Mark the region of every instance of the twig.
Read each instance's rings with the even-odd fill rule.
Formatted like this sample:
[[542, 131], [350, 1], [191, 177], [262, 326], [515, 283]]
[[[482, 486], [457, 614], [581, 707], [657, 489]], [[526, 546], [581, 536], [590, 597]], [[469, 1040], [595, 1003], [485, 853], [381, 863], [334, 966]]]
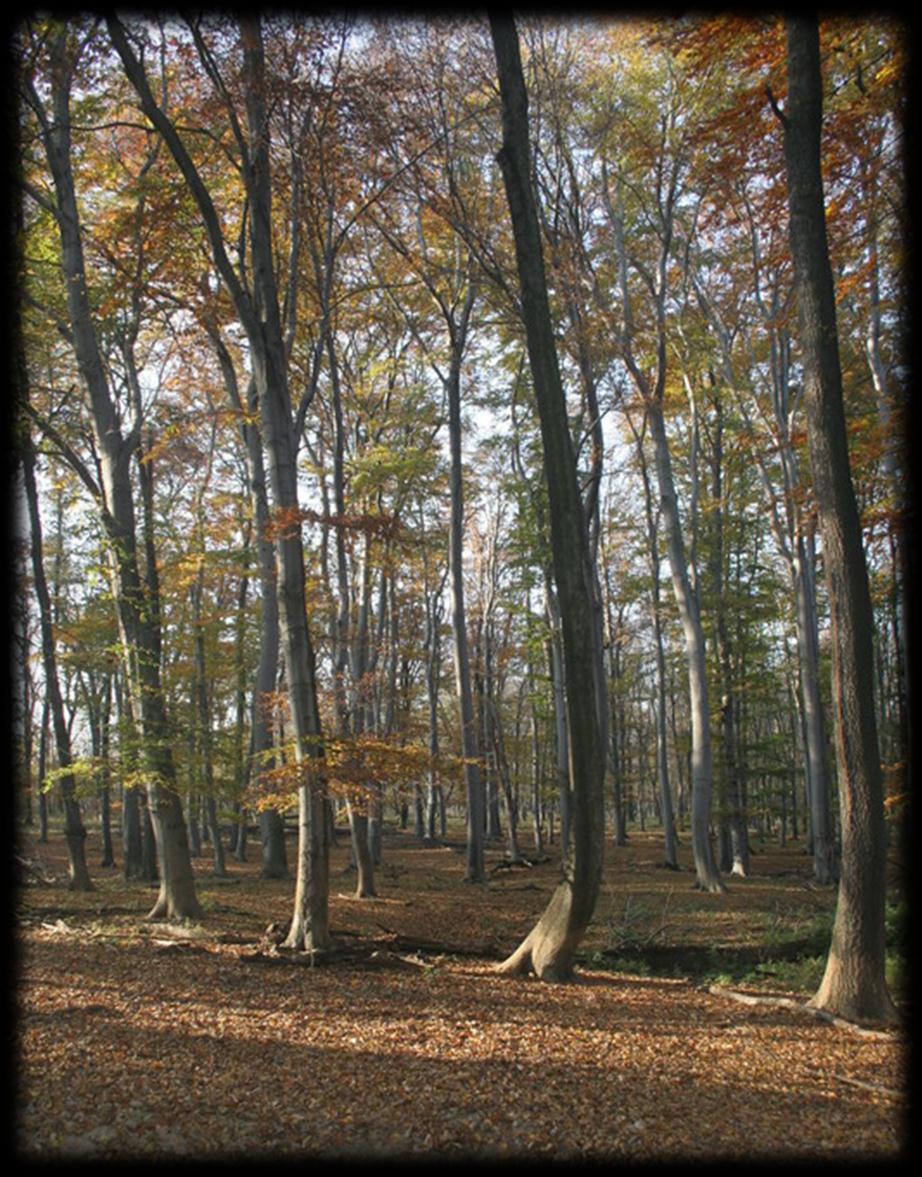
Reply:
[[834, 1074], [832, 1078], [855, 1087], [898, 1100], [902, 1100], [906, 1097], [904, 1092], [899, 1091], [876, 1084], [870, 1083], [839, 1074]]

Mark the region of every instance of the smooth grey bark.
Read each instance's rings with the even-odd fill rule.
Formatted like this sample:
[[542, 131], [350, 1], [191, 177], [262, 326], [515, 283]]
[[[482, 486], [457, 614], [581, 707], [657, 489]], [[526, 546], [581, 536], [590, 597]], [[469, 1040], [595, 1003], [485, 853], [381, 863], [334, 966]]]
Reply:
[[544, 981], [564, 981], [572, 977], [576, 950], [591, 919], [601, 882], [604, 838], [604, 784], [607, 700], [598, 696], [602, 679], [600, 643], [595, 613], [596, 597], [587, 521], [579, 486], [551, 320], [539, 227], [531, 183], [527, 98], [515, 25], [511, 18], [489, 17], [502, 103], [503, 141], [499, 156], [513, 230], [523, 321], [541, 430], [555, 580], [561, 614], [567, 696], [571, 785], [574, 797], [570, 846], [562, 863], [562, 877], [541, 917], [516, 950], [497, 968], [508, 975], [532, 970]]
[[898, 1020], [885, 978], [885, 840], [882, 781], [873, 693], [871, 636], [873, 618], [860, 521], [851, 478], [837, 334], [835, 291], [827, 240], [821, 157], [823, 90], [817, 18], [790, 17], [786, 18], [788, 95], [784, 112], [778, 111], [783, 127], [790, 221], [789, 228], [798, 306], [808, 443], [822, 542], [831, 620], [835, 733], [841, 823], [842, 855], [836, 914], [824, 977], [810, 1004], [847, 1019], [893, 1023]]
[[100, 781], [97, 791], [101, 811], [100, 832], [102, 847], [101, 867], [111, 867], [116, 865], [115, 861], [111, 825], [110, 762], [110, 725], [112, 706], [112, 672], [103, 671], [101, 684], [97, 680], [95, 672], [91, 669], [85, 677], [81, 674], [88, 723], [90, 728], [91, 750], [93, 756], [99, 765]]
[[[365, 654], [365, 638], [362, 619], [368, 614], [359, 606], [360, 619], [352, 626], [352, 591], [345, 531], [345, 433], [340, 376], [332, 332], [328, 330], [326, 339], [334, 423], [333, 476], [334, 507], [336, 518], [334, 525], [338, 600], [334, 634], [334, 686], [338, 734], [344, 740], [360, 736], [364, 727], [362, 702], [359, 693], [364, 671], [362, 664]], [[356, 871], [355, 898], [370, 898], [376, 896], [374, 872], [375, 861], [370, 839], [370, 821], [371, 799], [370, 790], [362, 783], [347, 790], [345, 800], [351, 840], [352, 858]], [[367, 594], [368, 586], [363, 576], [360, 592]], [[329, 323], [328, 313], [324, 322]]]
[[425, 642], [428, 749], [430, 763], [427, 783], [425, 836], [434, 842], [436, 835], [436, 822], [440, 811], [444, 814], [444, 800], [438, 774], [439, 736], [438, 702], [442, 660], [441, 647], [441, 631], [443, 619], [442, 593], [447, 575], [447, 566], [439, 582], [434, 586], [430, 585], [428, 563], [424, 555], [425, 582], [424, 587], [424, 597], [426, 628]]
[[733, 673], [731, 643], [728, 616], [725, 558], [725, 519], [727, 504], [724, 495], [723, 447], [724, 405], [720, 390], [712, 376], [713, 406], [710, 455], [711, 473], [711, 523], [710, 576], [715, 615], [714, 624], [720, 696], [720, 753], [722, 765], [722, 828], [726, 830], [723, 841], [720, 870], [743, 877], [748, 876], [750, 867], [747, 823], [737, 756], [737, 693]]
[[298, 788], [298, 866], [293, 917], [286, 943], [288, 947], [319, 951], [329, 947], [329, 872], [326, 807], [320, 770], [322, 761], [321, 726], [317, 696], [314, 653], [307, 620], [301, 528], [297, 488], [296, 447], [273, 254], [268, 106], [261, 25], [258, 17], [241, 19], [246, 91], [247, 126], [251, 173], [247, 188], [251, 208], [250, 231], [253, 301], [251, 305], [236, 280], [233, 287], [238, 310], [246, 303], [245, 323], [253, 352], [253, 366], [270, 469], [277, 528], [275, 543], [280, 630], [295, 738], [295, 758], [305, 778]]
[[908, 756], [909, 731], [907, 688], [909, 677], [905, 587], [907, 576], [906, 540], [898, 517], [910, 500], [902, 473], [905, 469], [905, 449], [893, 436], [895, 419], [900, 409], [882, 344], [885, 330], [881, 296], [880, 247], [881, 196], [876, 160], [865, 157], [861, 159], [861, 176], [867, 219], [868, 247], [868, 316], [864, 350], [874, 389], [879, 423], [884, 437], [884, 451], [881, 461], [882, 470], [895, 507], [887, 521], [888, 539], [890, 551], [892, 587], [890, 601], [896, 723], [892, 738], [882, 750], [891, 762], [904, 763]]
[[[709, 830], [712, 783], [712, 755], [705, 639], [697, 593], [691, 579], [696, 572], [693, 552], [687, 552], [673, 476], [671, 453], [664, 419], [663, 402], [667, 372], [667, 350], [665, 301], [667, 293], [667, 272], [671, 249], [678, 176], [673, 167], [659, 209], [662, 236], [655, 276], [651, 280], [655, 320], [655, 374], [651, 379], [633, 351], [634, 319], [628, 283], [628, 257], [624, 234], [621, 194], [615, 204], [606, 191], [605, 199], [615, 236], [622, 302], [622, 355], [642, 399], [651, 435], [668, 560], [685, 643], [692, 739], [690, 761], [692, 847], [698, 887], [714, 893], [725, 890], [714, 859]], [[694, 453], [691, 518], [695, 519]]]
[[[484, 571], [483, 612], [482, 618], [484, 735], [485, 747], [489, 750], [494, 774], [501, 790], [506, 813], [507, 859], [520, 862], [521, 856], [518, 844], [518, 804], [511, 776], [506, 749], [504, 725], [499, 701], [503, 692], [503, 679], [495, 668], [495, 609], [497, 598], [497, 536], [495, 531], [491, 534]], [[491, 836], [501, 836], [497, 812], [494, 825], [490, 825]], [[496, 803], [497, 811], [499, 799], [497, 794]]]
[[[720, 346], [720, 365], [727, 385], [736, 394], [736, 403], [753, 438], [752, 450], [762, 482], [771, 530], [788, 570], [795, 602], [795, 624], [799, 661], [800, 702], [804, 737], [806, 793], [811, 816], [814, 877], [821, 886], [835, 882], [835, 847], [830, 818], [830, 780], [824, 711], [820, 694], [818, 628], [812, 540], [809, 523], [799, 505], [801, 486], [792, 432], [799, 399], [791, 393], [790, 340], [784, 313], [787, 300], [781, 298], [776, 284], [768, 292], [757, 279], [754, 296], [768, 337], [772, 411], [769, 423], [780, 461], [783, 492], [781, 510], [766, 462], [763, 447], [754, 430], [749, 400], [739, 392], [731, 355], [731, 337], [713, 302], [696, 283], [698, 297], [716, 332]], [[753, 268], [759, 276], [764, 268], [758, 232], [753, 223], [750, 228]]]
[[[204, 536], [200, 518], [200, 564], [193, 590], [194, 662], [195, 671], [194, 690], [195, 731], [198, 756], [200, 760], [200, 779], [205, 801], [206, 820], [212, 846], [213, 862], [213, 873], [218, 877], [226, 877], [227, 871], [214, 794], [214, 768], [212, 730], [208, 688], [206, 649], [202, 608], [204, 592]], [[201, 500], [198, 505], [201, 511]]]
[[567, 713], [565, 666], [561, 628], [560, 610], [554, 586], [552, 568], [545, 568], [545, 611], [548, 628], [548, 658], [553, 697], [555, 768], [560, 818], [560, 837], [562, 854], [566, 852], [569, 845], [572, 803], [570, 773], [569, 740]]

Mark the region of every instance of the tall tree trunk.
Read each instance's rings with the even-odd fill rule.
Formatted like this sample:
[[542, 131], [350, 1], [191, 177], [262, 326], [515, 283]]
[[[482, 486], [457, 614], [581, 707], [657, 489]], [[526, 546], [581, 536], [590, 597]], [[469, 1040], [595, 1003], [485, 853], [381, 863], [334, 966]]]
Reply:
[[563, 634], [573, 807], [570, 846], [563, 860], [562, 878], [536, 925], [499, 969], [507, 974], [533, 970], [542, 980], [559, 981], [571, 978], [577, 947], [591, 919], [601, 882], [604, 839], [604, 783], [607, 703], [598, 690], [603, 677], [596, 612], [595, 573], [591, 557], [587, 522], [581, 497], [551, 321], [540, 235], [531, 183], [527, 101], [516, 29], [512, 19], [491, 16], [490, 24], [502, 100], [503, 142], [499, 156], [513, 230], [523, 318], [541, 431], [548, 496], [552, 552]]
[[664, 861], [666, 868], [678, 870], [677, 838], [669, 775], [666, 702], [666, 667], [663, 632], [660, 581], [660, 557], [658, 527], [658, 514], [654, 511], [648, 466], [642, 438], [628, 416], [630, 427], [634, 435], [643, 483], [651, 593], [651, 605], [656, 669], [655, 694], [656, 765], [661, 819], [664, 833]]
[[834, 282], [828, 252], [821, 160], [822, 86], [817, 18], [787, 18], [788, 94], [786, 109], [782, 115], [790, 218], [790, 239], [798, 301], [808, 441], [826, 573], [831, 617], [835, 730], [842, 836], [842, 858], [835, 923], [823, 981], [810, 1004], [848, 1019], [896, 1022], [896, 1014], [885, 980], [885, 848], [882, 782], [872, 684], [870, 680], [872, 613], [861, 528], [850, 472], [837, 335]]
[[727, 856], [721, 868], [735, 875], [746, 877], [749, 872], [749, 854], [747, 821], [742, 802], [737, 756], [737, 703], [733, 672], [727, 612], [726, 576], [724, 554], [725, 519], [727, 510], [724, 494], [723, 459], [723, 401], [715, 383], [711, 460], [712, 469], [711, 498], [711, 578], [715, 612], [716, 652], [721, 692], [720, 713], [724, 821], [727, 828]]

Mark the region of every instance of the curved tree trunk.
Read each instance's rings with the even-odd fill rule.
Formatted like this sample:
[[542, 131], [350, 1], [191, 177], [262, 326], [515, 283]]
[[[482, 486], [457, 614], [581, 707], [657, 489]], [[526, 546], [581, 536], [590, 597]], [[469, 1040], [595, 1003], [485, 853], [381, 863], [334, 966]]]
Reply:
[[600, 698], [601, 654], [596, 616], [595, 572], [592, 566], [587, 522], [581, 497], [552, 328], [539, 229], [530, 179], [527, 101], [516, 30], [512, 19], [491, 16], [490, 23], [502, 99], [503, 143], [499, 156], [513, 229], [523, 319], [542, 436], [555, 579], [562, 622], [573, 807], [570, 846], [563, 860], [562, 878], [538, 922], [499, 970], [510, 975], [533, 970], [542, 980], [563, 981], [572, 977], [576, 950], [591, 919], [601, 882], [604, 839], [604, 776], [606, 749], [606, 699]]
[[783, 119], [791, 240], [800, 325], [808, 440], [826, 572], [831, 619], [836, 750], [842, 827], [842, 858], [836, 914], [824, 978], [810, 1004], [847, 1019], [895, 1022], [896, 1014], [885, 980], [885, 848], [882, 781], [872, 683], [872, 612], [861, 528], [850, 472], [837, 335], [835, 293], [827, 243], [821, 160], [822, 87], [817, 18], [787, 18], [788, 100]]

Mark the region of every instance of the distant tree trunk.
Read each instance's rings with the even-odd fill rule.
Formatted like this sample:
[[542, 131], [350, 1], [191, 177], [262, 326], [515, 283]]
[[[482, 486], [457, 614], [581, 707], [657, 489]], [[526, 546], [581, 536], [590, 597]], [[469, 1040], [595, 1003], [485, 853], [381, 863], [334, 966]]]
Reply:
[[705, 640], [697, 598], [689, 582], [684, 545], [661, 402], [657, 399], [648, 404], [648, 414], [653, 442], [669, 560], [675, 595], [685, 638], [692, 732], [691, 773], [692, 843], [698, 887], [711, 892], [723, 891], [723, 886], [714, 859], [709, 830], [712, 778], [712, 760], [708, 687], [705, 654]]
[[193, 610], [195, 679], [194, 683], [197, 747], [200, 764], [201, 783], [205, 801], [206, 820], [212, 846], [214, 876], [225, 877], [227, 873], [214, 793], [214, 772], [210, 707], [209, 705], [205, 637], [203, 616], [205, 544], [203, 510], [203, 491], [208, 482], [204, 479], [200, 484], [198, 506], [198, 550], [199, 568], [193, 588]]
[[427, 791], [426, 818], [426, 838], [435, 840], [437, 819], [440, 807], [441, 787], [438, 778], [439, 737], [438, 716], [438, 692], [441, 673], [441, 638], [440, 631], [442, 616], [441, 595], [445, 576], [436, 588], [430, 589], [428, 580], [424, 589], [426, 618], [426, 676], [429, 767]]
[[502, 100], [503, 142], [499, 156], [512, 224], [528, 352], [541, 427], [555, 579], [562, 622], [569, 730], [570, 775], [573, 799], [570, 846], [563, 860], [562, 878], [541, 918], [499, 970], [508, 974], [532, 970], [544, 981], [565, 981], [572, 976], [576, 949], [592, 917], [601, 880], [604, 838], [604, 784], [607, 702], [598, 696], [602, 675], [594, 570], [553, 335], [539, 229], [531, 183], [527, 101], [516, 29], [511, 18], [489, 17]]
[[[233, 362], [213, 320], [206, 318], [205, 324], [219, 360], [228, 401], [239, 417], [246, 462], [247, 481], [252, 511], [261, 599], [259, 654], [252, 695], [248, 777], [251, 781], [273, 768], [273, 724], [269, 701], [274, 691], [279, 659], [279, 615], [274, 546], [270, 531], [270, 515], [262, 436], [258, 424], [251, 416], [259, 411], [255, 380], [249, 382], [244, 407]], [[283, 819], [276, 808], [260, 808], [258, 814], [261, 849], [260, 878], [265, 879], [284, 879], [289, 877]]]
[[38, 761], [37, 766], [38, 798], [39, 830], [39, 842], [46, 845], [48, 841], [48, 810], [47, 795], [43, 787], [43, 782], [47, 771], [49, 732], [48, 728], [49, 720], [49, 705], [46, 691], [42, 705], [39, 729]]
[[[66, 720], [58, 675], [51, 600], [44, 569], [41, 521], [34, 466], [34, 451], [31, 438], [25, 433], [19, 447], [30, 523], [33, 581], [39, 612], [45, 688], [55, 740], [60, 777], [60, 787], [65, 819], [64, 834], [69, 864], [69, 889], [77, 891], [89, 891], [93, 888], [86, 862], [85, 846], [86, 832], [76, 797], [73, 777], [66, 772], [72, 762], [70, 735]], [[21, 380], [26, 378], [24, 357], [17, 345]]]
[[463, 490], [461, 403], [461, 369], [467, 326], [474, 301], [475, 289], [470, 285], [459, 324], [453, 326], [449, 372], [445, 382], [448, 410], [450, 465], [450, 521], [449, 566], [455, 683], [461, 735], [461, 753], [464, 759], [463, 771], [467, 800], [467, 846], [465, 879], [469, 882], [483, 882], [486, 876], [484, 859], [485, 789], [480, 760], [480, 744], [473, 700], [464, 593], [463, 552], [464, 497]]
[[821, 161], [822, 87], [818, 23], [816, 17], [787, 17], [788, 97], [782, 120], [787, 173], [791, 245], [800, 324], [808, 442], [822, 540], [831, 618], [835, 728], [842, 836], [842, 857], [836, 914], [824, 978], [810, 1004], [845, 1018], [893, 1023], [897, 1018], [885, 979], [885, 848], [882, 781], [870, 668], [872, 664], [872, 612], [860, 522], [851, 479], [838, 348], [834, 282], [828, 254]]
[[566, 680], [560, 617], [557, 595], [551, 582], [552, 572], [548, 569], [545, 576], [546, 604], [546, 615], [549, 629], [548, 652], [550, 675], [553, 689], [555, 749], [555, 771], [560, 812], [560, 836], [562, 852], [566, 851], [569, 844], [572, 800], [570, 774], [569, 739], [567, 719]]
[[667, 869], [678, 869], [677, 838], [669, 775], [666, 702], [666, 666], [663, 633], [660, 582], [660, 557], [658, 527], [658, 513], [654, 511], [647, 460], [642, 438], [628, 418], [634, 437], [643, 482], [651, 592], [651, 611], [656, 665], [655, 708], [656, 762], [660, 812], [664, 836], [664, 861]]
[[91, 737], [94, 756], [98, 757], [101, 767], [102, 781], [99, 787], [99, 795], [101, 806], [101, 828], [102, 854], [100, 867], [112, 867], [116, 865], [115, 861], [111, 825], [110, 768], [110, 724], [112, 709], [112, 674], [108, 670], [105, 674], [99, 711], [95, 725], [91, 723]]
[[729, 629], [727, 620], [726, 583], [724, 547], [726, 504], [724, 500], [723, 459], [723, 432], [724, 408], [720, 393], [715, 384], [711, 461], [712, 472], [711, 549], [711, 579], [715, 610], [716, 651], [721, 692], [720, 709], [724, 823], [727, 829], [727, 853], [720, 869], [745, 878], [749, 872], [749, 854], [747, 820], [742, 802], [741, 787], [737, 758], [737, 740], [736, 691], [733, 679]]
[[[542, 763], [539, 719], [536, 705], [533, 697], [530, 710], [531, 716], [532, 785], [533, 833], [535, 853], [539, 855], [543, 852], [544, 844], [542, 825], [543, 806], [542, 797]], [[529, 665], [529, 679], [532, 684], [530, 690], [534, 692], [532, 669]]]

